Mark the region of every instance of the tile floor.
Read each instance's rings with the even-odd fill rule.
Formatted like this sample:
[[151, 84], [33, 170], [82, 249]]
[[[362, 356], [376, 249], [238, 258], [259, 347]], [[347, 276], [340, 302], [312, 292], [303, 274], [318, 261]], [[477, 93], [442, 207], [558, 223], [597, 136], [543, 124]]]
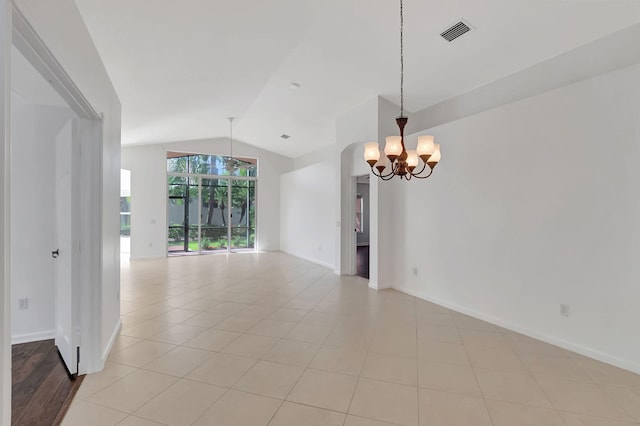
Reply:
[[103, 372], [87, 376], [62, 425], [99, 425], [142, 426], [150, 425], [283, 426], [325, 425], [348, 426], [416, 425], [423, 426], [627, 426], [640, 425], [640, 376], [601, 363], [392, 290], [378, 292], [368, 289], [364, 278], [334, 276], [331, 271], [282, 253], [210, 255], [122, 263], [122, 329]]

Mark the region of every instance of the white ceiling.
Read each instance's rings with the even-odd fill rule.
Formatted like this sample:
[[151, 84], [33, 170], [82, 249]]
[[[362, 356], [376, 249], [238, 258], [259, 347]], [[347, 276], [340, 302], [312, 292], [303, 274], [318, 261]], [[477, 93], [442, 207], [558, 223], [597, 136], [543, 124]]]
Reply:
[[[379, 94], [399, 104], [399, 2], [395, 0], [236, 0], [224, 2], [216, 0], [76, 0], [121, 100], [123, 115], [123, 144], [141, 144], [228, 136], [228, 116], [238, 117], [233, 134], [243, 141], [293, 158], [335, 142], [334, 117]], [[640, 21], [640, 0], [615, 1], [605, 0], [405, 0], [405, 94], [408, 111], [416, 111], [550, 58], [631, 25]], [[438, 34], [462, 17], [475, 29], [452, 43], [445, 42]], [[286, 142], [280, 138], [283, 132], [292, 136]], [[299, 82], [300, 89], [291, 89], [291, 82]]]

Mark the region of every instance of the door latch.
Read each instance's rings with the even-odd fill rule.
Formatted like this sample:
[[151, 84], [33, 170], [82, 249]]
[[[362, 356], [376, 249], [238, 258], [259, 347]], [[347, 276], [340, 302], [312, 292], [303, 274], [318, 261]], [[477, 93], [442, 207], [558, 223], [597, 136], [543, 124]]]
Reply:
[[51, 252], [52, 257], [55, 259], [59, 257], [59, 249], [55, 249], [57, 250]]

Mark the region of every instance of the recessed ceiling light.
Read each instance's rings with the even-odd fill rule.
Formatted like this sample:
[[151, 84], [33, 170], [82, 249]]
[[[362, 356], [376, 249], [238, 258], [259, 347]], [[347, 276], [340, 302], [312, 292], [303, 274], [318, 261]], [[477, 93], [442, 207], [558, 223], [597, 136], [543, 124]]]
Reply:
[[284, 134], [283, 133], [280, 137], [285, 140], [289, 139], [290, 137], [290, 135]]
[[299, 83], [295, 82], [292, 82], [291, 84], [291, 88], [294, 89], [299, 89], [301, 87]]

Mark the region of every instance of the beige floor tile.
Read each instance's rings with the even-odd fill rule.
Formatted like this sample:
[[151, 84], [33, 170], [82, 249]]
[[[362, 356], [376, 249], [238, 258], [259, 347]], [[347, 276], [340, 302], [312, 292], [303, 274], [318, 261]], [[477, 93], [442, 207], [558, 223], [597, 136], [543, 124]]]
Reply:
[[127, 316], [136, 318], [151, 319], [158, 317], [158, 316], [167, 312], [172, 309], [164, 306], [158, 305], [152, 305], [150, 306], [145, 306], [127, 313]]
[[136, 411], [135, 415], [147, 419], [171, 426], [187, 426], [192, 424], [196, 420], [216, 401], [225, 393], [227, 389], [203, 383], [186, 380], [180, 380]]
[[298, 323], [294, 328], [289, 331], [285, 337], [288, 339], [305, 342], [322, 344], [326, 339], [332, 330], [332, 327], [323, 325], [314, 325]]
[[146, 339], [173, 325], [172, 323], [152, 320], [145, 320], [144, 322], [136, 324], [137, 325], [131, 327], [127, 327], [123, 326], [121, 333], [122, 335], [132, 337], [143, 339]]
[[205, 331], [207, 329], [200, 327], [195, 327], [179, 324], [177, 324], [162, 331], [161, 332], [150, 337], [149, 340], [179, 345], [195, 337]]
[[430, 362], [454, 364], [464, 366], [469, 366], [470, 362], [464, 345], [430, 341], [420, 341], [419, 348], [419, 358]]
[[269, 361], [302, 367], [306, 367], [311, 361], [319, 350], [320, 346], [319, 344], [315, 344], [282, 339], [280, 339], [262, 359]]
[[205, 311], [215, 306], [220, 303], [219, 301], [211, 298], [199, 298], [181, 306], [182, 309], [201, 311]]
[[282, 337], [288, 333], [297, 323], [292, 322], [288, 322], [265, 319], [260, 322], [250, 329], [247, 333], [252, 334], [274, 337], [278, 338]]
[[431, 341], [455, 344], [463, 344], [458, 329], [455, 327], [432, 325], [424, 325], [418, 327], [418, 341]]
[[640, 423], [634, 423], [614, 420], [596, 417], [573, 413], [565, 412], [559, 412], [565, 421], [567, 426], [636, 426], [640, 425]]
[[300, 323], [312, 325], [322, 325], [327, 326], [333, 328], [341, 321], [341, 317], [332, 313], [321, 312], [315, 311], [310, 311], [300, 322]]
[[469, 329], [458, 329], [464, 345], [473, 345], [493, 347], [511, 350], [511, 347], [507, 341], [501, 333], [497, 333], [493, 331]]
[[259, 361], [242, 377], [233, 385], [234, 389], [271, 397], [284, 399], [299, 379], [303, 372], [303, 368], [289, 365], [281, 364], [265, 361]]
[[227, 426], [266, 426], [281, 405], [282, 401], [277, 399], [242, 392], [233, 390], [229, 390], [210, 408], [194, 423], [194, 426], [210, 426], [214, 425]]
[[367, 352], [365, 347], [355, 346], [357, 347], [347, 346], [322, 346], [312, 361], [309, 365], [310, 368], [357, 376], [361, 372]]
[[543, 408], [510, 403], [501, 401], [496, 401], [487, 399], [486, 403], [493, 421], [494, 426], [566, 426], [565, 422], [555, 409]]
[[150, 400], [179, 380], [174, 377], [144, 370], [137, 370], [102, 390], [91, 396], [88, 400], [95, 403], [124, 412], [132, 413]]
[[361, 417], [351, 415], [347, 415], [346, 420], [343, 426], [397, 426], [395, 424], [380, 421]]
[[441, 363], [420, 359], [418, 367], [419, 386], [439, 391], [454, 392], [471, 396], [481, 396], [480, 389], [474, 372], [470, 366]]
[[630, 372], [595, 360], [585, 358], [581, 358], [576, 360], [578, 363], [596, 383], [610, 385], [628, 387], [640, 390], [640, 375], [635, 374]]
[[244, 334], [222, 349], [222, 352], [228, 353], [259, 359], [261, 358], [277, 343], [278, 339], [272, 337]]
[[281, 321], [293, 322], [297, 322], [301, 320], [306, 316], [309, 311], [305, 310], [298, 310], [294, 309], [280, 308], [267, 317], [269, 319]]
[[137, 416], [131, 415], [124, 420], [120, 423], [118, 423], [118, 426], [164, 426], [164, 423], [159, 423], [146, 419]]
[[418, 372], [416, 360], [411, 358], [403, 358], [373, 353], [369, 353], [366, 358], [362, 369], [361, 376], [368, 378], [413, 386], [417, 386], [418, 382]]
[[640, 422], [640, 390], [610, 385], [605, 385], [603, 388], [605, 392], [617, 405], [625, 410], [635, 421]]
[[357, 381], [355, 377], [329, 372], [307, 369], [297, 383], [287, 398], [287, 400], [299, 403], [341, 412], [346, 412], [349, 407]]
[[631, 421], [631, 417], [621, 408], [619, 408], [603, 390], [598, 385], [587, 383], [546, 378], [539, 378], [538, 381], [548, 398], [558, 410], [584, 414], [596, 417], [600, 417], [618, 420]]
[[164, 313], [159, 315], [155, 319], [162, 321], [173, 323], [182, 323], [187, 320], [199, 314], [201, 311], [184, 309], [180, 308], [176, 308]]
[[569, 352], [563, 349], [535, 339], [517, 333], [508, 332], [503, 334], [503, 335], [510, 345], [512, 349], [520, 353], [530, 353], [555, 356], [568, 356]]
[[502, 372], [482, 369], [475, 369], [476, 376], [484, 397], [486, 398], [539, 407], [552, 408], [552, 406], [545, 394], [538, 384], [535, 378], [525, 373]]
[[261, 319], [254, 316], [245, 316], [240, 313], [233, 315], [215, 325], [216, 329], [235, 332], [244, 333], [256, 325]]
[[175, 376], [182, 377], [200, 365], [212, 355], [212, 352], [182, 346], [180, 346], [166, 353], [148, 364], [144, 365], [142, 368], [164, 374]]
[[593, 379], [581, 368], [576, 359], [562, 356], [532, 353], [519, 353], [518, 356], [530, 373], [537, 377], [552, 377], [570, 380], [588, 382], [593, 382]]
[[110, 353], [113, 354], [129, 347], [143, 340], [141, 339], [127, 336], [119, 334], [114, 341], [112, 348]]
[[394, 327], [390, 327], [388, 332], [379, 333], [377, 330], [372, 339], [369, 350], [376, 353], [395, 356], [411, 358], [417, 358], [417, 342], [415, 328], [413, 333], [397, 332], [392, 331]]
[[520, 360], [516, 353], [509, 349], [490, 347], [478, 345], [465, 345], [469, 359], [473, 367], [498, 371], [505, 371], [519, 373], [527, 371], [524, 365]]
[[492, 422], [484, 402], [482, 398], [445, 392], [441, 392], [424, 389], [420, 389], [420, 426], [492, 426]]
[[230, 343], [238, 338], [243, 334], [226, 331], [210, 329], [191, 339], [183, 344], [185, 346], [201, 349], [212, 351], [219, 351]]
[[285, 401], [269, 424], [269, 426], [343, 426], [345, 414], [338, 413], [318, 408], [293, 403]]
[[459, 329], [468, 329], [489, 331], [498, 332], [500, 331], [500, 328], [494, 325], [484, 321], [463, 314], [455, 313], [453, 314], [454, 320]]
[[238, 312], [239, 315], [257, 317], [255, 318], [264, 319], [274, 312], [276, 309], [272, 307], [268, 306], [260, 305], [251, 305]]
[[351, 405], [349, 409], [349, 414], [372, 419], [409, 426], [414, 426], [418, 424], [418, 388], [361, 378], [356, 388]]
[[229, 354], [215, 353], [199, 366], [190, 372], [185, 378], [224, 387], [230, 387], [248, 371], [249, 371], [257, 361], [253, 359]]
[[242, 310], [249, 306], [249, 304], [243, 303], [228, 302], [224, 302], [216, 305], [209, 309], [207, 311], [221, 314], [232, 315]]
[[112, 384], [123, 377], [137, 370], [136, 368], [116, 363], [107, 362], [103, 371], [96, 373], [86, 375], [75, 397], [77, 399], [84, 399]]
[[210, 328], [227, 319], [229, 315], [219, 313], [209, 312], [197, 312], [197, 314], [183, 321], [182, 324], [190, 326]]
[[109, 357], [110, 361], [113, 362], [134, 367], [140, 367], [158, 358], [162, 355], [176, 347], [175, 345], [160, 342], [146, 341], [142, 341], [128, 348], [116, 353]]
[[374, 325], [367, 323], [354, 324], [356, 325], [350, 324], [346, 325], [342, 324], [337, 325], [330, 334], [324, 343], [325, 345], [338, 346], [360, 347], [365, 349], [369, 347], [370, 342], [373, 337], [374, 331]]
[[86, 401], [75, 400], [70, 407], [65, 416], [61, 424], [63, 426], [85, 426], [89, 424], [93, 426], [112, 426], [117, 424], [128, 416], [125, 413]]

